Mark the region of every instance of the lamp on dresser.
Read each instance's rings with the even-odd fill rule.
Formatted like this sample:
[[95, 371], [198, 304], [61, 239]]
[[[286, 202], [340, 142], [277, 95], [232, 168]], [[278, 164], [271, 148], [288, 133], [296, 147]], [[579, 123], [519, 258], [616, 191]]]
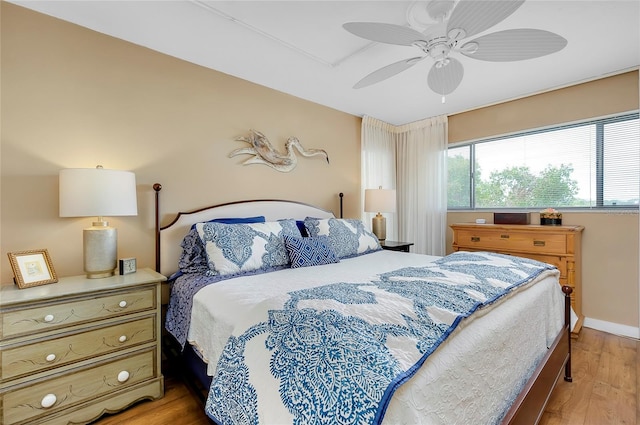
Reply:
[[137, 216], [137, 204], [135, 174], [128, 171], [112, 170], [104, 169], [101, 165], [94, 168], [62, 169], [59, 174], [59, 217], [84, 217], [95, 216], [98, 220], [93, 222], [92, 226], [83, 230], [83, 254], [84, 270], [88, 278], [102, 278], [114, 275], [117, 262], [117, 231], [103, 218], [107, 216]]
[[386, 218], [380, 213], [385, 212], [395, 212], [396, 208], [396, 191], [391, 189], [383, 189], [381, 186], [377, 189], [365, 189], [365, 212], [374, 212], [378, 213], [372, 218], [372, 232], [377, 236], [380, 241], [384, 241], [386, 238]]

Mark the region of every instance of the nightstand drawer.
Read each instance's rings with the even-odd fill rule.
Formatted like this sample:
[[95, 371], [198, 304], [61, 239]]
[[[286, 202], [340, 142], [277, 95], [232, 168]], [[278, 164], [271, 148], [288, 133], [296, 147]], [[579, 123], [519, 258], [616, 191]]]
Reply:
[[478, 250], [482, 249], [503, 251], [518, 251], [548, 254], [553, 253], [563, 254], [567, 253], [566, 236], [557, 234], [550, 234], [539, 232], [535, 234], [524, 232], [512, 232], [506, 231], [498, 232], [494, 231], [472, 230], [458, 230], [457, 240], [459, 247], [471, 247]]
[[27, 374], [33, 374], [43, 370], [58, 367], [129, 347], [156, 340], [155, 329], [156, 314], [145, 318], [77, 334], [60, 337], [46, 341], [8, 349], [1, 352], [1, 381]]
[[155, 377], [158, 372], [154, 369], [156, 352], [153, 348], [149, 351], [134, 354], [116, 361], [55, 378], [3, 394], [0, 398], [2, 409], [2, 423], [7, 425], [21, 423], [27, 423], [37, 418], [98, 397]]
[[0, 335], [5, 338], [47, 330], [70, 326], [76, 324], [104, 319], [110, 317], [114, 317], [154, 308], [156, 307], [155, 288], [148, 289], [107, 296], [50, 305], [45, 307], [38, 307], [13, 311], [8, 311], [1, 315], [2, 321], [2, 331]]

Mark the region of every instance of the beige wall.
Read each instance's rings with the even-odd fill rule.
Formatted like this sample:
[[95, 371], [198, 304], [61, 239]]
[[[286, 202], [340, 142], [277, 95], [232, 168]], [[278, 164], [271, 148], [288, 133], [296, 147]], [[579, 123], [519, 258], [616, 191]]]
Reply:
[[639, 103], [639, 84], [638, 69], [616, 75], [524, 98], [449, 116], [449, 143], [472, 140], [530, 129], [543, 127], [605, 116], [618, 113], [637, 110]]
[[[584, 225], [583, 242], [583, 313], [589, 318], [638, 328], [639, 324], [639, 219], [637, 211], [632, 213], [614, 212], [563, 212], [563, 223]], [[615, 76], [485, 108], [454, 115], [449, 118], [449, 143], [472, 140], [521, 130], [586, 119], [639, 109], [638, 70]], [[473, 222], [477, 218], [484, 218], [490, 223], [493, 219], [492, 212], [468, 212], [448, 212], [448, 224], [463, 222]], [[452, 231], [448, 228], [447, 245], [451, 251]]]
[[[2, 60], [1, 217], [1, 283], [8, 284], [12, 277], [6, 252], [43, 248], [48, 249], [57, 273], [62, 276], [82, 273], [82, 229], [90, 225], [92, 218], [58, 218], [58, 173], [61, 168], [103, 166], [107, 168], [135, 171], [137, 177], [139, 216], [108, 219], [119, 232], [119, 257], [136, 256], [140, 266], [154, 266], [153, 182], [162, 182], [162, 210], [171, 213], [223, 202], [254, 198], [292, 199], [314, 204], [339, 214], [339, 192], [345, 192], [345, 216], [359, 216], [360, 146], [360, 118], [343, 113], [220, 73], [213, 71], [1, 1]], [[230, 151], [244, 145], [233, 138], [247, 134], [249, 128], [263, 131], [278, 150], [283, 150], [286, 138], [296, 135], [307, 148], [323, 148], [329, 153], [330, 166], [320, 158], [300, 158], [297, 168], [289, 173], [282, 173], [262, 165], [241, 166], [244, 157], [227, 158]]]

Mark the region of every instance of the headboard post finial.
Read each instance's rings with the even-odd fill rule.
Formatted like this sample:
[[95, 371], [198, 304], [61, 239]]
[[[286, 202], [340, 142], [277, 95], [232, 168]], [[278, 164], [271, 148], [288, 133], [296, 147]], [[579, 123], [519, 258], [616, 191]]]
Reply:
[[162, 188], [162, 185], [158, 183], [153, 183], [153, 189], [155, 192], [155, 258], [155, 266], [156, 272], [160, 273], [160, 235], [159, 212], [159, 193]]
[[339, 193], [340, 201], [340, 218], [343, 218], [343, 201], [344, 193], [342, 192]]

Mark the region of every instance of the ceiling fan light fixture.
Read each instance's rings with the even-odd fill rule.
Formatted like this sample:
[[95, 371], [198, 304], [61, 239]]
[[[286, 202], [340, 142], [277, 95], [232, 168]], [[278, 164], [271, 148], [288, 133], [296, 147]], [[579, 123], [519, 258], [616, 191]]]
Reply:
[[438, 67], [436, 63], [431, 68], [427, 77], [427, 84], [432, 91], [442, 96], [452, 93], [459, 85], [462, 80], [464, 74], [464, 70], [461, 63], [454, 58], [448, 58], [449, 61], [446, 65]]
[[428, 51], [429, 56], [434, 59], [437, 63], [443, 61], [447, 59], [451, 50], [448, 44], [444, 43], [440, 43], [431, 47]]
[[477, 42], [470, 42], [466, 43], [460, 47], [460, 51], [464, 53], [465, 54], [473, 54], [478, 51], [479, 45]]
[[448, 58], [444, 58], [440, 60], [439, 60], [435, 63], [435, 67], [438, 68], [442, 68], [446, 66], [450, 63], [450, 59]]
[[455, 28], [448, 31], [447, 35], [451, 43], [457, 44], [457, 42], [465, 38], [466, 36], [466, 32], [464, 29], [460, 28]]

